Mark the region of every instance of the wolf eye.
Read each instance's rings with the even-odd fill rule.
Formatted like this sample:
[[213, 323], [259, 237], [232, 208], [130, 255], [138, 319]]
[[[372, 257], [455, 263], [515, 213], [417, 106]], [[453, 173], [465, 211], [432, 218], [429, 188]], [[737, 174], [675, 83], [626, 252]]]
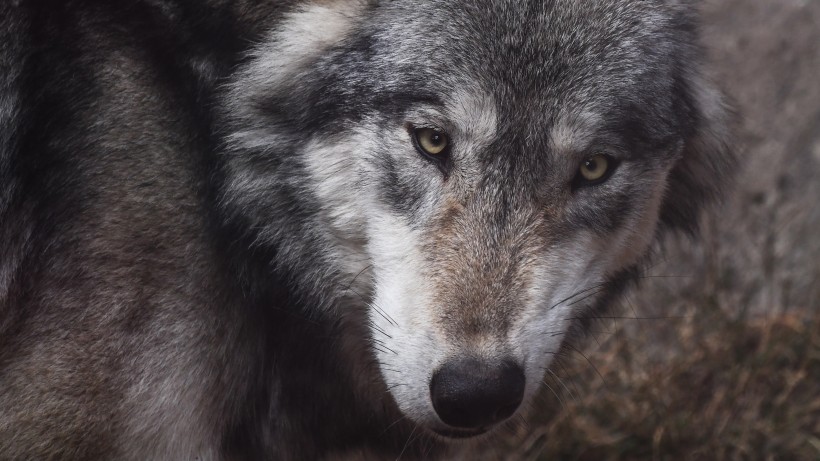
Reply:
[[424, 154], [435, 157], [445, 154], [449, 144], [449, 138], [444, 132], [430, 128], [422, 128], [414, 130], [413, 135], [417, 148]]
[[588, 158], [582, 162], [580, 166], [574, 182], [575, 187], [594, 185], [599, 184], [609, 179], [617, 165], [615, 159], [607, 155], [599, 154]]

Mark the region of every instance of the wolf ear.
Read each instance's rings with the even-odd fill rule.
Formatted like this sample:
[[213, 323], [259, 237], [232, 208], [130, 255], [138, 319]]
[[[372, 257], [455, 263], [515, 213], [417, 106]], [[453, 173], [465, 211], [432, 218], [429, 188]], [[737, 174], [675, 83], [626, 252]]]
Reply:
[[699, 216], [704, 207], [720, 201], [733, 181], [737, 160], [733, 149], [732, 130], [734, 115], [726, 104], [722, 94], [700, 75], [689, 77], [682, 89], [684, 104], [688, 109], [690, 126], [685, 137], [681, 157], [671, 171], [661, 213], [661, 219], [667, 228], [676, 228], [692, 234], [697, 233]]

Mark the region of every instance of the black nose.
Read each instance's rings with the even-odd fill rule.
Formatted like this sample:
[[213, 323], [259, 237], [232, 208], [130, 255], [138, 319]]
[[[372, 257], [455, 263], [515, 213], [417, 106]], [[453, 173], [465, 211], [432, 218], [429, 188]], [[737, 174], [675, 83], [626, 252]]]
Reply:
[[487, 362], [471, 358], [447, 362], [435, 372], [430, 383], [431, 398], [435, 410], [442, 421], [451, 427], [471, 429], [485, 428], [506, 419], [515, 413], [522, 400], [525, 386], [525, 377], [522, 368], [511, 360]]

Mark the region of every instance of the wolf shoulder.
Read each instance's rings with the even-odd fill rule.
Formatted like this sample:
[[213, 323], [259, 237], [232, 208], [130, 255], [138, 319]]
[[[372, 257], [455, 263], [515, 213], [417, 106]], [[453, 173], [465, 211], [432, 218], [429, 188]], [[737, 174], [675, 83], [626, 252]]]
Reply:
[[[238, 380], [221, 380], [213, 370], [234, 371], [248, 344], [230, 339], [242, 325], [229, 325], [219, 319], [236, 298], [228, 285], [208, 225], [207, 181], [208, 139], [191, 74], [169, 72], [161, 47], [149, 40], [152, 31], [137, 26], [154, 24], [144, 3], [134, 4], [131, 16], [92, 2], [44, 7], [24, 2], [0, 2], [0, 205], [0, 459], [180, 458], [194, 452], [213, 457], [230, 418], [227, 396], [244, 394]], [[170, 48], [184, 46], [176, 38], [165, 44]], [[209, 346], [229, 343], [228, 351]]]

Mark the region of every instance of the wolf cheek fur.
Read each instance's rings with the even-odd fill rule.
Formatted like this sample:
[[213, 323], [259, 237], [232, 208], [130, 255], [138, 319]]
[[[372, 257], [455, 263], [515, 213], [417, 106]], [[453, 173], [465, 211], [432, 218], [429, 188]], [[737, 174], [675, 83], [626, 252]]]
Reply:
[[[491, 432], [515, 413], [526, 414], [544, 371], [567, 335], [583, 329], [583, 317], [610, 304], [640, 267], [652, 242], [667, 229], [694, 230], [700, 209], [720, 195], [733, 166], [722, 98], [702, 76], [692, 6], [667, 1], [369, 1], [337, 0], [230, 8], [208, 3], [198, 17], [182, 2], [136, 3], [128, 17], [89, 2], [60, 13], [0, 6], [5, 36], [0, 57], [19, 71], [0, 78], [3, 128], [0, 177], [20, 186], [0, 189], [0, 236], [14, 236], [0, 243], [0, 300], [0, 457], [313, 459], [343, 454], [378, 457], [446, 449], [448, 440]], [[418, 130], [435, 130], [447, 146], [433, 156], [418, 145]], [[579, 179], [580, 168], [597, 158], [605, 170], [598, 181]], [[248, 51], [243, 29], [263, 23], [269, 28]], [[232, 38], [227, 45], [210, 42], [210, 26]], [[204, 42], [222, 46], [217, 54], [203, 51]], [[23, 385], [27, 376], [42, 376], [35, 386]], [[148, 26], [145, 42], [134, 39]], [[61, 103], [55, 112], [43, 100]]]

